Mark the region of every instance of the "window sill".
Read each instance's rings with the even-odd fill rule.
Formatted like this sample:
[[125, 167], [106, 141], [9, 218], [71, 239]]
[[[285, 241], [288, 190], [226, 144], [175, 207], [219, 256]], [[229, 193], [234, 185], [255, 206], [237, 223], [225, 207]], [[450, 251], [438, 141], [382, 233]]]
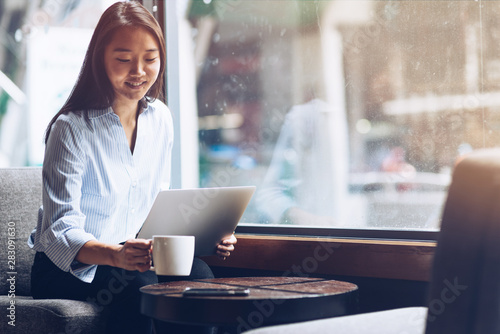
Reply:
[[285, 275], [312, 275], [316, 274], [354, 276], [423, 281], [429, 281], [436, 242], [430, 241], [345, 239], [322, 237], [273, 236], [246, 234], [237, 234], [238, 244], [230, 258], [223, 262], [215, 257], [203, 258], [211, 266], [283, 271]]

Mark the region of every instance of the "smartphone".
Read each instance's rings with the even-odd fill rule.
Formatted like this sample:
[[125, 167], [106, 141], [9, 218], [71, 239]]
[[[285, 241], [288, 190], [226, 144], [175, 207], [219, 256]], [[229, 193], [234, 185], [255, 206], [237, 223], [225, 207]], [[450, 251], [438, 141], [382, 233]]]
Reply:
[[250, 291], [246, 288], [223, 289], [197, 288], [186, 288], [183, 293], [183, 296], [248, 296]]

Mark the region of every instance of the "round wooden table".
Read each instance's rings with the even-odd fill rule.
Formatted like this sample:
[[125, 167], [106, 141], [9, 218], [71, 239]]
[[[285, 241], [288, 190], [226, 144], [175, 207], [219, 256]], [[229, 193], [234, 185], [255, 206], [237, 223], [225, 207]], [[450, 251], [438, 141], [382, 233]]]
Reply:
[[[145, 286], [140, 289], [142, 293], [141, 308], [141, 313], [158, 320], [186, 324], [228, 326], [237, 327], [239, 332], [263, 326], [304, 321], [332, 317], [354, 313], [357, 307], [357, 285], [341, 281], [319, 278], [297, 277], [240, 277], [238, 278], [224, 278], [169, 282]], [[231, 289], [244, 287], [250, 290], [249, 296], [195, 296], [184, 297], [182, 293], [187, 288], [208, 288]]]

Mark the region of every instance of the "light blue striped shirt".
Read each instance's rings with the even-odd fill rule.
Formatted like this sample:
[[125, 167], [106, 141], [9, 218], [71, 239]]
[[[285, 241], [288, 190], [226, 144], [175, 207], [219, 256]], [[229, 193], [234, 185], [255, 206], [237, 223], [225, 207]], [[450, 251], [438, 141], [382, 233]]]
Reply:
[[102, 110], [90, 110], [86, 113], [61, 115], [53, 125], [46, 147], [43, 168], [43, 205], [40, 211], [37, 227], [32, 233], [28, 242], [36, 251], [43, 252], [61, 269], [70, 272], [83, 281], [92, 282], [97, 266], [79, 263], [74, 259], [81, 247], [90, 240], [97, 240], [105, 243], [116, 244], [134, 238], [144, 222], [156, 196], [161, 188], [168, 188], [170, 180], [171, 155], [173, 142], [173, 124], [170, 112], [162, 102], [156, 100], [140, 113], [137, 124], [137, 136], [133, 155], [130, 149], [124, 130], [118, 117], [111, 108]]

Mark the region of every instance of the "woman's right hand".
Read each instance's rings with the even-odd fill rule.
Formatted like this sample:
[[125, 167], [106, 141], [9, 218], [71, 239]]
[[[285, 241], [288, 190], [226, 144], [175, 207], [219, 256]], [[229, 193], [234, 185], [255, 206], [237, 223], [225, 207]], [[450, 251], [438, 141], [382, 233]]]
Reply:
[[140, 239], [130, 239], [125, 242], [120, 248], [117, 253], [116, 260], [117, 262], [115, 266], [131, 271], [136, 270], [142, 272], [149, 270], [151, 266], [151, 260], [152, 240]]
[[122, 268], [126, 270], [132, 271], [136, 270], [142, 272], [148, 271], [151, 266], [151, 260], [152, 240], [140, 239], [131, 239], [120, 245], [112, 245], [93, 240], [87, 242], [79, 251], [76, 258], [79, 262], [87, 264], [106, 265]]

